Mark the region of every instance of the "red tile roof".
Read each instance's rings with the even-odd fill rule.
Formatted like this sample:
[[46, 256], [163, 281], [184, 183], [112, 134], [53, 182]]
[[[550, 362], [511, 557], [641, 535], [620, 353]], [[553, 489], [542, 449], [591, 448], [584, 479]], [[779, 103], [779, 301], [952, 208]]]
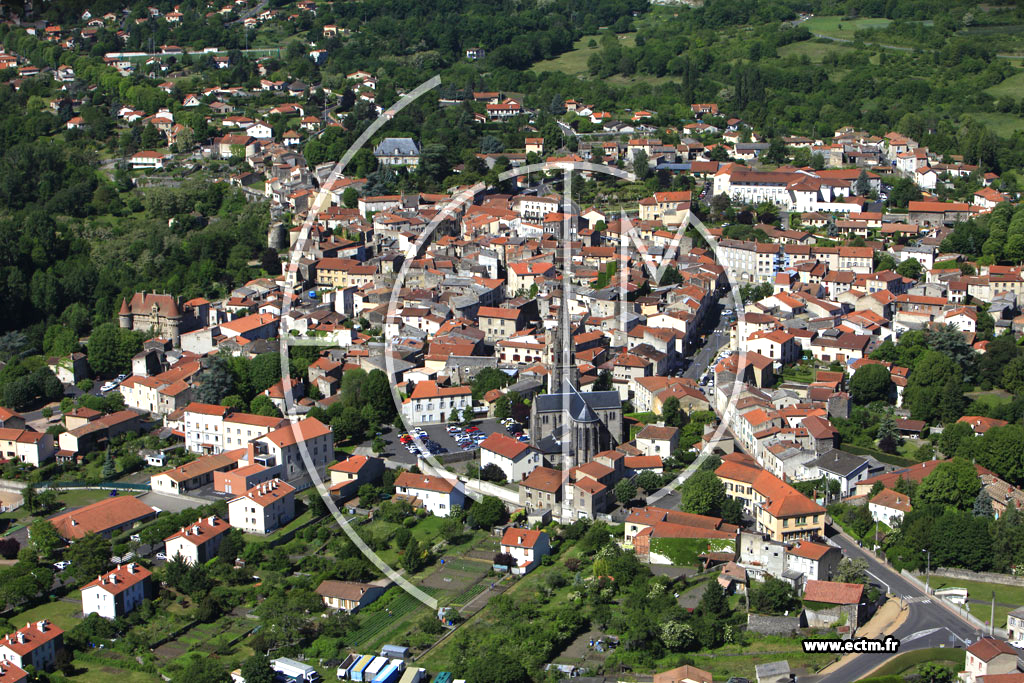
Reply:
[[861, 600], [864, 588], [864, 584], [859, 584], [813, 580], [808, 580], [805, 587], [804, 600], [841, 605], [858, 604]]
[[109, 530], [155, 514], [154, 509], [134, 496], [118, 496], [99, 501], [70, 512], [53, 517], [50, 521], [62, 538], [69, 540], [79, 539], [90, 533], [102, 533]]
[[110, 594], [115, 595], [120, 593], [128, 588], [149, 578], [152, 574], [149, 570], [135, 563], [128, 563], [123, 565], [118, 565], [115, 569], [101, 575], [96, 579], [82, 586], [82, 591], [94, 587], [98, 587]]

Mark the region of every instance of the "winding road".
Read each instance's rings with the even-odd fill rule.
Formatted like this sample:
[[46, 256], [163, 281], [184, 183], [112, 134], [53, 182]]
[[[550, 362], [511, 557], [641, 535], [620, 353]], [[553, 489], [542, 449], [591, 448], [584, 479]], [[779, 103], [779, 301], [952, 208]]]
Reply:
[[[841, 548], [846, 557], [865, 559], [868, 564], [868, 572], [874, 582], [884, 586], [891, 595], [899, 597], [909, 613], [904, 623], [891, 634], [901, 641], [899, 653], [925, 648], [938, 647], [965, 647], [984, 635], [977, 628], [956, 616], [955, 610], [940, 604], [940, 599], [933, 596], [928, 596], [914, 584], [857, 545], [853, 540], [841, 533], [835, 532], [829, 539]], [[850, 659], [847, 664], [829, 674], [806, 676], [796, 679], [802, 683], [846, 683], [863, 678], [896, 654], [872, 654], [864, 653]]]

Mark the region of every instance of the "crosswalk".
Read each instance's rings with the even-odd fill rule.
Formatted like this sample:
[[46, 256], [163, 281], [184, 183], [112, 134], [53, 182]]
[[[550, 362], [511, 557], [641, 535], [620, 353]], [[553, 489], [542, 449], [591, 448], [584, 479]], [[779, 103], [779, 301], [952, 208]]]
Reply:
[[910, 603], [924, 603], [931, 602], [931, 598], [926, 596], [913, 596], [901, 595], [900, 598], [903, 602]]

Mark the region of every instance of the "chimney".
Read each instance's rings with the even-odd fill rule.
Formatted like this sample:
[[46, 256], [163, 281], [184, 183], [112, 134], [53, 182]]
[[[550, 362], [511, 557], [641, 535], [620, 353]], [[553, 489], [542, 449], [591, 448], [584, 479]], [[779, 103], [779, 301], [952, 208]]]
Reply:
[[215, 524], [215, 519], [217, 519], [213, 516], [208, 517], [208, 521], [209, 525], [214, 526]]
[[78, 525], [78, 523], [76, 520], [72, 519], [71, 520], [71, 526], [73, 526], [73, 527]]

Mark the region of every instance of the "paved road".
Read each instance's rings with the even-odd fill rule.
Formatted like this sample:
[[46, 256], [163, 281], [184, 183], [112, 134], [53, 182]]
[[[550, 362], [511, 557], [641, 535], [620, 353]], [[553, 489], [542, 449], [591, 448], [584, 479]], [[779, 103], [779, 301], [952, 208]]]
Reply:
[[[829, 538], [842, 549], [846, 557], [865, 559], [868, 563], [868, 570], [873, 582], [885, 586], [890, 594], [901, 597], [909, 612], [906, 622], [892, 634], [901, 641], [900, 652], [932, 647], [963, 647], [983, 635], [973, 626], [955, 616], [953, 612], [938, 604], [938, 598], [927, 596], [911, 582], [856, 545], [853, 541], [837, 532]], [[894, 655], [886, 654], [861, 654], [850, 661], [847, 665], [828, 675], [803, 677], [799, 681], [825, 683], [845, 683], [860, 679]]]
[[690, 364], [684, 374], [684, 378], [699, 379], [714, 360], [719, 349], [728, 342], [731, 323], [722, 313], [724, 309], [732, 307], [731, 297], [725, 297], [716, 302], [708, 312], [707, 325], [704, 330], [710, 329], [712, 330], [703, 346], [693, 356]]

